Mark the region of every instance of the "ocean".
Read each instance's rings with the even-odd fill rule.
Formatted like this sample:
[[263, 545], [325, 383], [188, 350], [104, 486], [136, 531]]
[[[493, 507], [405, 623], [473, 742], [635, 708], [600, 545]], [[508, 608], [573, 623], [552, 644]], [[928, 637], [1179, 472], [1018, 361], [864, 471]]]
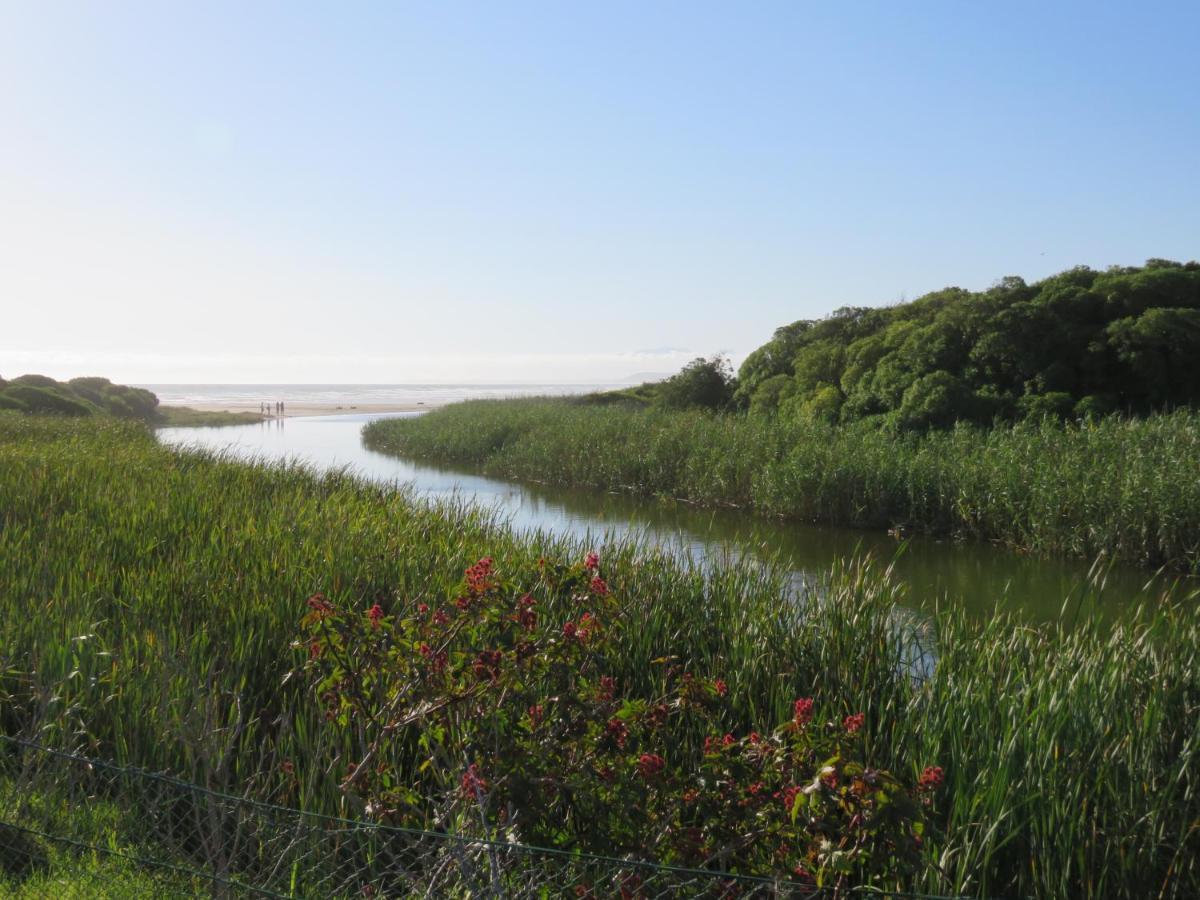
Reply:
[[302, 404], [325, 404], [348, 407], [357, 404], [424, 404], [432, 406], [469, 399], [493, 399], [523, 396], [562, 396], [623, 387], [628, 384], [562, 384], [498, 383], [494, 384], [143, 384], [137, 385], [155, 393], [161, 402], [170, 405], [252, 405], [263, 401]]

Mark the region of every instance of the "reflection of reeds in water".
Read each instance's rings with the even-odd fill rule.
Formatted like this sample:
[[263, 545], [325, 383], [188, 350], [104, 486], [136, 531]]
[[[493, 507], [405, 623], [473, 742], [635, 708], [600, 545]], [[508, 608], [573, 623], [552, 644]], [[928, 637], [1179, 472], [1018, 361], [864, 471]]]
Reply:
[[[93, 754], [263, 796], [285, 789], [280, 761], [292, 760], [299, 775], [289, 801], [315, 811], [337, 809], [338, 754], [318, 706], [288, 674], [298, 658], [291, 644], [308, 594], [320, 589], [342, 606], [364, 608], [378, 600], [394, 613], [427, 597], [450, 597], [465, 566], [487, 554], [506, 572], [536, 570], [538, 558], [578, 559], [588, 547], [547, 534], [516, 535], [490, 515], [461, 503], [419, 504], [409, 494], [337, 473], [319, 475], [295, 465], [249, 465], [206, 454], [168, 451], [137, 426], [0, 416], [0, 695], [0, 724], [9, 734], [40, 726], [43, 742], [86, 745]], [[823, 718], [863, 712], [869, 760], [913, 778], [926, 765], [942, 765], [947, 778], [926, 845], [931, 865], [924, 890], [997, 896], [1145, 896], [1187, 896], [1200, 886], [1200, 719], [1200, 619], [1195, 596], [1135, 612], [1122, 622], [1079, 620], [1035, 628], [1002, 613], [980, 624], [953, 610], [920, 617], [883, 565], [867, 560], [844, 561], [798, 586], [784, 567], [714, 555], [701, 567], [636, 542], [601, 547], [605, 577], [627, 605], [628, 625], [611, 669], [628, 692], [646, 697], [661, 688], [660, 657], [673, 656], [701, 675], [722, 677], [730, 686], [729, 730], [741, 734], [789, 719], [794, 698], [812, 696]], [[673, 735], [679, 754], [698, 752], [703, 734]], [[547, 608], [547, 621], [561, 622], [578, 609]]]

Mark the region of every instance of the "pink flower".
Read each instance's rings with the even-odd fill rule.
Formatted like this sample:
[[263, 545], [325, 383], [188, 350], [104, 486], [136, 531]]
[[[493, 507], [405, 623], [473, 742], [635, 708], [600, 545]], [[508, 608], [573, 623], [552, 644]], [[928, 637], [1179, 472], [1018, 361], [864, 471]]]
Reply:
[[714, 690], [716, 691], [717, 695], [723, 697], [727, 695], [728, 691], [727, 683], [722, 679], [718, 678], [713, 683]]
[[591, 589], [596, 595], [601, 596], [607, 595], [609, 589], [607, 583], [598, 575], [593, 577], [590, 583]]
[[429, 607], [427, 603], [422, 602], [417, 605], [417, 610], [420, 615], [424, 615], [428, 613]]
[[865, 719], [865, 714], [861, 713], [857, 713], [844, 718], [843, 725], [847, 732], [852, 734], [858, 732], [864, 723]]
[[576, 623], [572, 621], [567, 621], [563, 626], [562, 633], [564, 638], [571, 639], [575, 637], [577, 629]]
[[592, 551], [586, 555], [584, 564], [586, 569], [590, 570], [594, 570], [599, 566], [600, 558], [596, 552]]
[[370, 620], [372, 628], [377, 629], [385, 615], [383, 610], [380, 605], [377, 603], [370, 608], [367, 615]]

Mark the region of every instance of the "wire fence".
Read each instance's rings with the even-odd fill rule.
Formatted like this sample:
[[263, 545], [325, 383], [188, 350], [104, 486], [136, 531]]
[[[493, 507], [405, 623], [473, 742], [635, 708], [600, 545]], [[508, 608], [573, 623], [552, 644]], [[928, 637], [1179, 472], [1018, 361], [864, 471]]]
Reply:
[[117, 765], [0, 735], [0, 895], [20, 898], [247, 897], [298, 898], [552, 898], [814, 898], [832, 896], [810, 884], [663, 866], [643, 861], [579, 854], [500, 841], [394, 827], [315, 814], [214, 791], [165, 775]]

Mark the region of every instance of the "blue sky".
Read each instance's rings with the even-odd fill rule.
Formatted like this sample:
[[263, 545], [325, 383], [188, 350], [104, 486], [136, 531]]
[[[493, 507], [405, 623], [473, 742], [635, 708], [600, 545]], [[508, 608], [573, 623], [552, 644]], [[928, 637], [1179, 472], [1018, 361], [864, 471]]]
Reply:
[[724, 351], [739, 359], [782, 324], [847, 305], [883, 305], [953, 284], [979, 289], [1010, 273], [1034, 279], [1074, 265], [1138, 264], [1148, 257], [1200, 257], [1200, 5], [1021, 3], [734, 4], [722, 3], [5, 3], [0, 0], [0, 296], [0, 373], [103, 374], [126, 381], [593, 381], [676, 368], [693, 355]]

